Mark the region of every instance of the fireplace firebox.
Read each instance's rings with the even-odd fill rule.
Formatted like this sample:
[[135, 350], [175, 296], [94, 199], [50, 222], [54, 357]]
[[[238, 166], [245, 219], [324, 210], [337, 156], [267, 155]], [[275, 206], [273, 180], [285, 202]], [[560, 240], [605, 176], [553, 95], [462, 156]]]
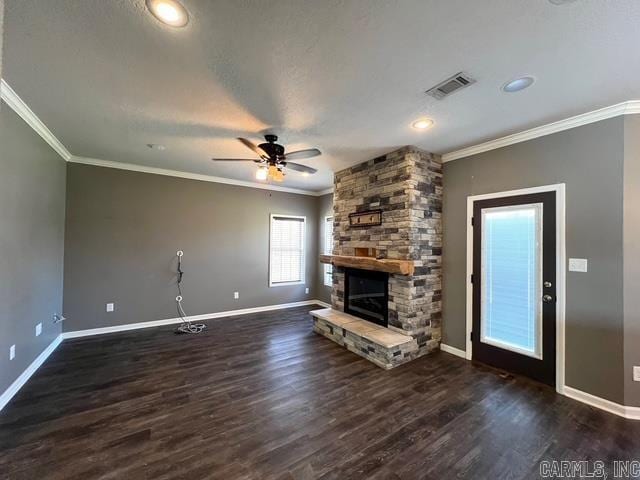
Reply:
[[347, 268], [345, 271], [345, 294], [344, 309], [345, 313], [351, 314], [385, 327], [388, 327], [388, 273], [365, 270]]

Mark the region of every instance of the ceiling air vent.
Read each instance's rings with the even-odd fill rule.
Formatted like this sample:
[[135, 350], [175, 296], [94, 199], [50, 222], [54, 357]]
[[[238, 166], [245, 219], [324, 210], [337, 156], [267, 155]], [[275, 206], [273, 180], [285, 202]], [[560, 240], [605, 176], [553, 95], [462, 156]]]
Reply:
[[460, 72], [437, 85], [426, 91], [426, 94], [440, 100], [461, 89], [475, 83], [475, 80], [464, 73]]

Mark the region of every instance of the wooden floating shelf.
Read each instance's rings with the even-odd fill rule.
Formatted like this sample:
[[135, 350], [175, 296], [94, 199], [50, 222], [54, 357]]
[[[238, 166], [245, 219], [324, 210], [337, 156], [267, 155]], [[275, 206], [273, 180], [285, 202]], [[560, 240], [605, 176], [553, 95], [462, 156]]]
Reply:
[[413, 275], [414, 271], [414, 266], [413, 261], [407, 260], [381, 259], [377, 259], [373, 257], [333, 255], [320, 255], [320, 262], [340, 267], [354, 268], [384, 272], [403, 275]]

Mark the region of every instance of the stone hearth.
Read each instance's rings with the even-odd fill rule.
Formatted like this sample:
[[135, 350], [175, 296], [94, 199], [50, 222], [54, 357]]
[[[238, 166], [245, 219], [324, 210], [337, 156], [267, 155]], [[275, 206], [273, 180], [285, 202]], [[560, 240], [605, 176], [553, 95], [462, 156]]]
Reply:
[[366, 358], [382, 368], [390, 369], [404, 362], [405, 353], [415, 352], [417, 348], [416, 341], [410, 336], [394, 332], [388, 329], [331, 308], [316, 310], [311, 312], [314, 322], [314, 331], [323, 335], [353, 352]]
[[[393, 152], [336, 173], [334, 183], [334, 235], [333, 255], [347, 257], [354, 256], [363, 249], [373, 249], [378, 259], [407, 260], [413, 262], [413, 274], [407, 274], [389, 273], [388, 329], [411, 337], [415, 341], [407, 344], [387, 368], [409, 361], [439, 348], [441, 337], [441, 317], [442, 165], [440, 157], [411, 146], [407, 146]], [[344, 268], [335, 263], [333, 271], [332, 308], [339, 312], [344, 312]], [[382, 210], [382, 225], [351, 227], [348, 214], [364, 212], [371, 210]], [[380, 366], [380, 361], [365, 354], [372, 341], [365, 339], [359, 346], [356, 339], [355, 350]], [[336, 341], [316, 324], [313, 330]]]

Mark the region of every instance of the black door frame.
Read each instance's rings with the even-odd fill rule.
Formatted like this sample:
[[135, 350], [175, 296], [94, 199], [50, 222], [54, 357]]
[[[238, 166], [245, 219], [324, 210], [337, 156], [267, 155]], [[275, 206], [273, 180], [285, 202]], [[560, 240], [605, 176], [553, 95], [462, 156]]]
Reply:
[[544, 186], [469, 196], [467, 198], [467, 236], [466, 325], [466, 351], [458, 353], [470, 361], [473, 357], [473, 347], [470, 335], [473, 329], [473, 285], [471, 281], [471, 276], [473, 272], [473, 228], [471, 224], [475, 202], [482, 200], [547, 192], [555, 192], [556, 198], [556, 330], [556, 365], [555, 386], [557, 392], [563, 394], [565, 385], [565, 321], [566, 299], [566, 229], [565, 225], [566, 195], [566, 188], [564, 183]]

